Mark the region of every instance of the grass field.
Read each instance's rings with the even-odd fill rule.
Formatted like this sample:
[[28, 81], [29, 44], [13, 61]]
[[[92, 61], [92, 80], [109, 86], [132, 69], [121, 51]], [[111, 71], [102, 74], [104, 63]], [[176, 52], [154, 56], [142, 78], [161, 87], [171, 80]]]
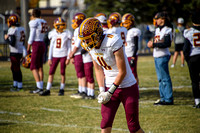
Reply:
[[[59, 68], [57, 69], [52, 90], [51, 96], [43, 97], [34, 94], [30, 94], [28, 91], [35, 88], [35, 82], [31, 72], [29, 69], [22, 68], [24, 91], [22, 92], [10, 92], [9, 88], [12, 83], [12, 74], [10, 70], [10, 62], [0, 62], [0, 132], [3, 133], [58, 133], [100, 133], [100, 123], [101, 119], [100, 110], [100, 104], [97, 103], [97, 100], [91, 100], [73, 99], [68, 96], [77, 91], [77, 80], [75, 74], [74, 66], [70, 64], [66, 69], [66, 79], [65, 96], [58, 96], [58, 89], [60, 82]], [[180, 65], [180, 57], [179, 57], [175, 68], [170, 68], [170, 72], [173, 84], [174, 98], [175, 105], [171, 106], [154, 106], [153, 102], [159, 98], [158, 83], [154, 66], [153, 56], [140, 56], [138, 63], [138, 69], [140, 93], [140, 115], [139, 113], [141, 127], [143, 128], [146, 133], [200, 133], [200, 109], [193, 108], [194, 101], [192, 94], [191, 82], [189, 76], [187, 65], [181, 69]], [[123, 106], [120, 104], [113, 126], [113, 133], [123, 133], [128, 132]], [[44, 68], [45, 77], [44, 80], [44, 86], [46, 86], [49, 68], [45, 63]], [[96, 83], [95, 92], [97, 96], [98, 93], [98, 88]]]

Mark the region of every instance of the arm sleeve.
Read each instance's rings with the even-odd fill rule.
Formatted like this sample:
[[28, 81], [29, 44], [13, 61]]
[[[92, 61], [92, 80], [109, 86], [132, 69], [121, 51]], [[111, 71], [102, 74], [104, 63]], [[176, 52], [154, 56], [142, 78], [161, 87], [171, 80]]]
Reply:
[[31, 28], [30, 31], [29, 39], [28, 40], [28, 44], [30, 44], [30, 46], [33, 42], [35, 37], [36, 32], [36, 28]]
[[12, 46], [14, 47], [16, 42], [16, 38], [15, 35], [9, 35], [9, 37], [5, 40], [6, 42], [7, 43]]
[[134, 38], [134, 42], [135, 46], [134, 53], [132, 57], [136, 57], [137, 52], [138, 50], [138, 46], [139, 40], [138, 36], [135, 36]]
[[183, 52], [184, 56], [186, 61], [188, 61], [190, 56], [191, 47], [190, 43], [188, 39], [185, 39], [184, 43]]
[[53, 53], [53, 48], [54, 40], [53, 40], [50, 42], [49, 53], [48, 59], [52, 59]]
[[170, 35], [168, 34], [164, 36], [164, 42], [162, 43], [153, 43], [153, 47], [164, 48], [170, 47], [171, 46], [171, 42]]

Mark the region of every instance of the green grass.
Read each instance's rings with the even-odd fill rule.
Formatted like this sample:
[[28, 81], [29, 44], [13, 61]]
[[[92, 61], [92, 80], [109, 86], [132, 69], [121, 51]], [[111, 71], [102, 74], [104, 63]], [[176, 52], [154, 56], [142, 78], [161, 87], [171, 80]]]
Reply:
[[[34, 89], [35, 85], [34, 79], [30, 70], [22, 67], [24, 91], [22, 92], [10, 92], [9, 88], [12, 83], [12, 74], [10, 70], [10, 62], [0, 62], [0, 133], [28, 133], [26, 132], [48, 133], [62, 132], [69, 133], [100, 133], [100, 124], [101, 120], [100, 109], [100, 104], [97, 103], [97, 100], [89, 100], [73, 99], [69, 97], [69, 95], [76, 92], [77, 88], [77, 81], [75, 73], [74, 66], [70, 64], [66, 69], [66, 79], [65, 96], [58, 96], [58, 89], [60, 82], [59, 68], [57, 69], [54, 80], [51, 96], [46, 97], [42, 97], [35, 94], [30, 94], [29, 90]], [[159, 98], [158, 83], [155, 70], [153, 56], [139, 56], [138, 69], [140, 93], [140, 103], [139, 114], [141, 127], [143, 128], [146, 133], [198, 133], [200, 130], [200, 110], [192, 107], [194, 102], [192, 94], [191, 82], [189, 76], [187, 65], [183, 68], [180, 67], [180, 57], [179, 57], [175, 68], [170, 68], [170, 72], [173, 85], [175, 105], [173, 106], [153, 106], [153, 102]], [[113, 133], [121, 133], [128, 132], [123, 106], [120, 104], [113, 126]], [[46, 82], [47, 82], [49, 67], [45, 63], [44, 68], [45, 77], [44, 78], [44, 85], [46, 88]], [[96, 83], [95, 92], [97, 96], [98, 93], [98, 88]]]

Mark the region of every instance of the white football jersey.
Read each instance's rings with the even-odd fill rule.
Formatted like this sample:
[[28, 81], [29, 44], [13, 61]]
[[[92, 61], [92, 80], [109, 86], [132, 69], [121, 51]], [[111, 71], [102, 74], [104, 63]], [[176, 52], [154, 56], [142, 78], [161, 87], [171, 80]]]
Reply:
[[124, 56], [126, 65], [126, 73], [127, 73], [125, 77], [119, 86], [119, 88], [123, 88], [128, 87], [136, 83], [135, 77], [133, 75], [130, 68], [125, 52], [122, 40], [121, 39], [117, 34], [105, 34], [105, 37], [102, 42], [100, 48], [94, 48], [90, 51], [89, 51], [94, 61], [98, 63], [103, 68], [106, 79], [105, 78], [106, 87], [110, 87], [112, 85], [116, 78], [119, 72], [117, 67], [114, 52], [115, 52], [121, 48], [123, 47], [124, 52]]
[[134, 53], [135, 46], [134, 41], [134, 37], [138, 36], [136, 37], [138, 37], [138, 42], [140, 39], [141, 33], [140, 29], [136, 28], [132, 28], [128, 30], [126, 39], [125, 50], [127, 57], [132, 57]]
[[200, 53], [200, 31], [192, 27], [189, 29], [184, 30], [184, 37], [189, 40], [189, 41], [191, 45], [191, 49], [190, 56], [199, 55]]
[[55, 28], [51, 30], [48, 34], [48, 39], [51, 40], [54, 35], [58, 33], [57, 32]]
[[84, 53], [86, 54], [82, 54], [83, 63], [85, 63], [92, 62], [92, 58], [88, 52]]
[[113, 33], [118, 34], [121, 38], [123, 42], [124, 46], [126, 42], [127, 30], [125, 27], [113, 27], [109, 29], [106, 31], [106, 34]]
[[[164, 36], [168, 34], [170, 35], [170, 39], [172, 40], [172, 33], [173, 35], [172, 30], [172, 28], [166, 26], [164, 27], [160, 30], [160, 28], [156, 28], [154, 39], [155, 42], [164, 42]], [[155, 47], [153, 53], [153, 57], [160, 57], [168, 55], [171, 55], [169, 51], [169, 48], [161, 48]]]
[[16, 39], [15, 45], [14, 47], [10, 45], [9, 44], [10, 52], [13, 53], [23, 53], [23, 47], [25, 46], [23, 46], [25, 39], [25, 31], [24, 27], [10, 27], [8, 30], [7, 36], [8, 35], [15, 35]]
[[48, 59], [52, 59], [52, 57], [63, 57], [68, 56], [71, 50], [71, 41], [72, 35], [70, 31], [68, 30], [65, 31], [61, 33], [57, 33], [59, 32], [54, 33], [54, 35], [51, 40], [49, 52], [49, 56]]
[[35, 41], [43, 41], [45, 34], [47, 31], [48, 27], [47, 26], [47, 22], [43, 19], [38, 18], [31, 20], [29, 23], [30, 33], [28, 41], [28, 44], [32, 44], [34, 40]]
[[81, 53], [82, 48], [81, 45], [81, 41], [78, 37], [78, 33], [79, 27], [74, 30], [74, 34], [72, 38], [72, 44], [71, 42], [72, 47], [72, 51], [76, 45], [77, 49], [78, 47], [78, 49], [74, 55], [80, 55]]

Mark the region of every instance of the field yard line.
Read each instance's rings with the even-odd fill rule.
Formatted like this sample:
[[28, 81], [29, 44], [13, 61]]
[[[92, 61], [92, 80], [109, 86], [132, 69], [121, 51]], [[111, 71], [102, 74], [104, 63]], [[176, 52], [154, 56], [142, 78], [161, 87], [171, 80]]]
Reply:
[[[66, 125], [54, 124], [50, 124], [38, 123], [31, 121], [24, 121], [10, 120], [6, 120], [0, 119], [0, 122], [10, 122], [20, 124], [28, 124], [37, 125], [46, 126], [59, 127], [63, 127], [78, 128], [83, 128], [92, 129], [96, 129], [101, 130], [101, 128], [99, 127], [83, 126], [71, 125]], [[130, 132], [126, 129], [116, 128], [112, 128], [112, 130], [119, 131]]]
[[56, 109], [44, 108], [40, 108], [43, 110], [56, 112], [67, 112], [64, 110]]
[[85, 106], [81, 106], [79, 107], [91, 109], [96, 109], [100, 110], [102, 108], [98, 107], [93, 107]]
[[20, 116], [24, 114], [18, 113], [16, 113], [4, 111], [0, 111], [0, 114], [8, 114]]

